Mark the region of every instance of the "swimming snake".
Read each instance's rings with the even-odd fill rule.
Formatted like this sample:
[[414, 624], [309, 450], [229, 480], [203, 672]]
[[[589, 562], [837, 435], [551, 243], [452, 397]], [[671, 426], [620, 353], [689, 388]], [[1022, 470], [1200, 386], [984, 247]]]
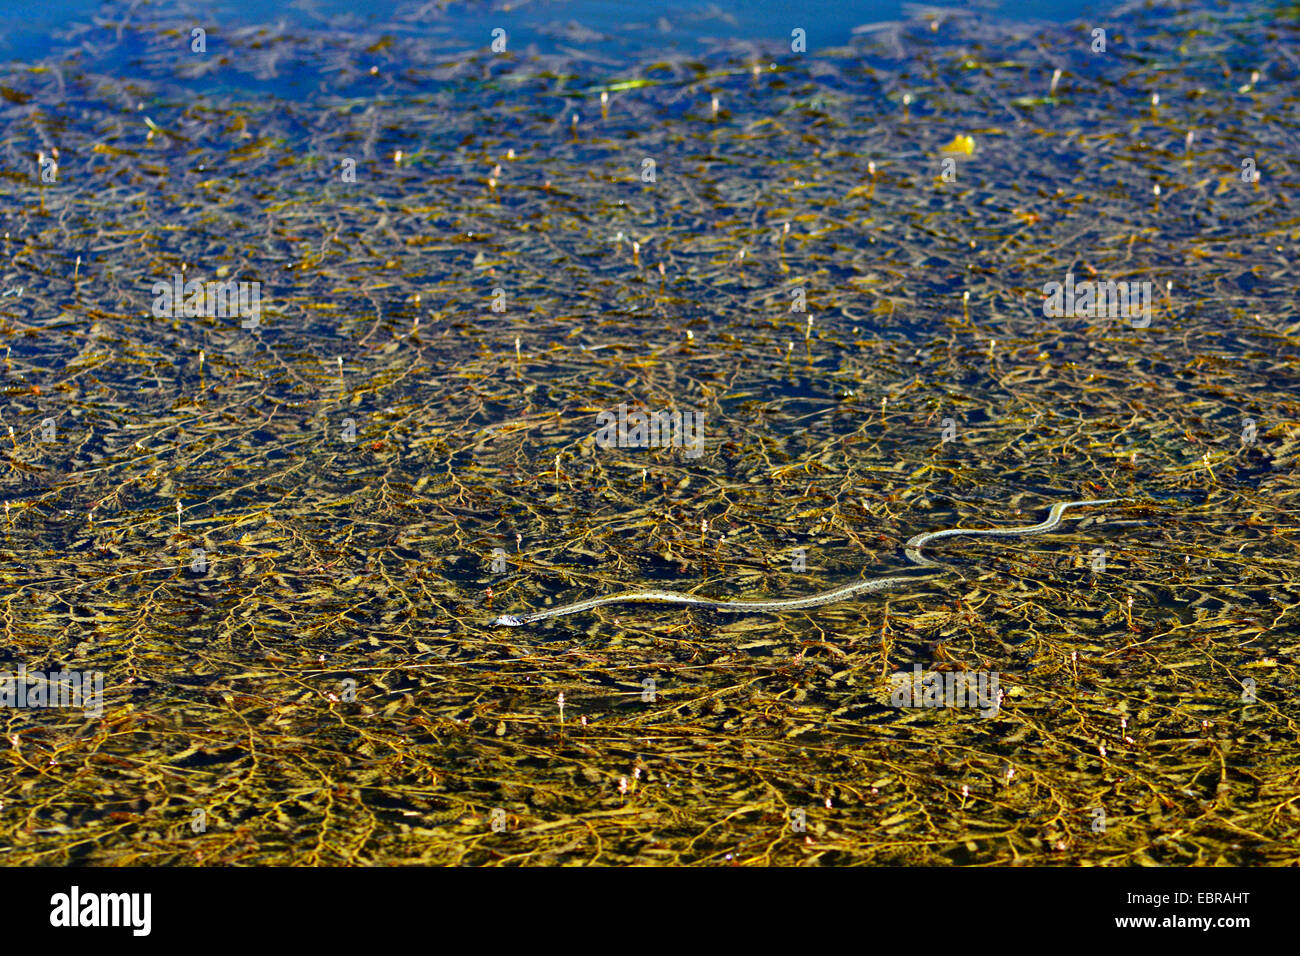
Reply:
[[[844, 601], [861, 594], [871, 593], [922, 579], [918, 574], [880, 577], [857, 581], [829, 590], [802, 597], [759, 601], [718, 600], [681, 592], [648, 590], [625, 592], [593, 598], [563, 606], [521, 615], [503, 614], [493, 620], [492, 625], [515, 627], [534, 623], [550, 618], [573, 614], [616, 603], [653, 603], [686, 605], [720, 611], [746, 613], [807, 609]], [[991, 536], [1005, 537], [1046, 533], [1060, 525], [1063, 513], [1069, 508], [1112, 503], [1123, 499], [1097, 499], [1054, 503], [1044, 521], [1031, 526], [979, 529], [951, 528], [916, 535], [907, 541], [904, 551], [906, 558], [919, 568], [934, 569], [925, 573], [934, 574], [947, 569], [921, 554], [921, 549], [934, 540], [956, 535]]]

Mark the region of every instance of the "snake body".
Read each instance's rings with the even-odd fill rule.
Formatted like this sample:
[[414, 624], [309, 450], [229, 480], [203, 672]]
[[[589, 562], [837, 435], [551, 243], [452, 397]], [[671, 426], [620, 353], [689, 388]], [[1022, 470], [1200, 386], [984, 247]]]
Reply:
[[[523, 626], [550, 618], [573, 614], [616, 603], [652, 603], [685, 605], [726, 612], [747, 613], [806, 609], [843, 601], [859, 595], [883, 590], [919, 580], [919, 574], [880, 577], [853, 582], [833, 589], [798, 598], [756, 601], [717, 600], [677, 591], [632, 591], [597, 597], [559, 607], [521, 615], [502, 614], [492, 621], [495, 626]], [[1122, 499], [1096, 499], [1054, 503], [1044, 521], [1031, 526], [979, 529], [951, 528], [916, 535], [907, 541], [904, 552], [907, 559], [931, 575], [947, 569], [922, 555], [920, 550], [931, 542], [948, 536], [963, 535], [1007, 537], [1046, 533], [1059, 526], [1063, 514], [1068, 508], [1112, 503]]]

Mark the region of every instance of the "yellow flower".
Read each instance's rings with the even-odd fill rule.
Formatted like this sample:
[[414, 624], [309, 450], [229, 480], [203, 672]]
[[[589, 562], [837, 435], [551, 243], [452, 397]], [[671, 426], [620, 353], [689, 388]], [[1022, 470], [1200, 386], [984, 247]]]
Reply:
[[969, 135], [957, 134], [949, 143], [942, 147], [942, 152], [947, 153], [958, 153], [968, 155], [972, 155], [974, 151], [975, 145], [973, 138]]

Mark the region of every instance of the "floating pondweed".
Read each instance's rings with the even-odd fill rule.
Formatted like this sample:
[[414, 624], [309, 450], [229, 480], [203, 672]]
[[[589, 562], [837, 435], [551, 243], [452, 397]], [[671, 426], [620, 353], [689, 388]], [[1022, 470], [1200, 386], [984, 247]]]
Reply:
[[[1295, 21], [1181, 6], [1114, 13], [1138, 46], [1103, 55], [1075, 28], [1007, 27], [987, 16], [905, 21], [803, 55], [728, 46], [634, 58], [597, 43], [505, 57], [394, 29], [387, 45], [343, 29], [232, 33], [216, 87], [175, 50], [193, 24], [151, 7], [85, 32], [41, 69], [2, 68], [14, 176], [0, 176], [6, 274], [0, 281], [5, 516], [0, 670], [52, 671], [66, 663], [104, 674], [103, 716], [1, 707], [0, 842], [7, 864], [356, 864], [501, 862], [556, 863], [881, 863], [1296, 864], [1300, 835], [1295, 795], [1300, 421], [1293, 172]], [[606, 608], [508, 632], [486, 622], [633, 588], [753, 598], [813, 595], [896, 566], [918, 531], [1030, 524], [1043, 502], [1128, 498], [1083, 514], [1057, 537], [970, 538], [943, 550], [944, 587], [755, 616]], [[174, 278], [262, 283], [261, 322], [218, 313], [153, 315], [150, 287]], [[996, 673], [1005, 696], [995, 713], [891, 704], [892, 680], [920, 668], [943, 679]], [[1047, 314], [1043, 287], [1071, 274], [1100, 288], [1135, 283], [1155, 290], [1148, 324], [1108, 313]], [[599, 444], [598, 420], [623, 406], [703, 421], [698, 443]], [[786, 839], [787, 809], [806, 811], [806, 833]]]

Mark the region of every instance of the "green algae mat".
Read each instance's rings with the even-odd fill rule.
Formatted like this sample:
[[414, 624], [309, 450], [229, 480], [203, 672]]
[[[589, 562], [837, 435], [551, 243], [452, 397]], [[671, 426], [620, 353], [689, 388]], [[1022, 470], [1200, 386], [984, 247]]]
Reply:
[[[1152, 4], [1090, 24], [1014, 28], [937, 12], [857, 32], [846, 47], [720, 44], [706, 54], [612, 55], [578, 37], [565, 56], [493, 47], [490, 35], [422, 42], [401, 31], [211, 30], [197, 53], [190, 20], [131, 7], [71, 32], [69, 53], [0, 69], [0, 323], [4, 516], [0, 576], [0, 863], [12, 865], [661, 864], [1294, 864], [1300, 861], [1299, 268], [1300, 15], [1293, 6]], [[736, 616], [675, 606], [617, 605], [512, 629], [492, 620], [627, 589], [664, 588], [715, 598], [790, 598], [907, 567], [902, 544], [925, 531], [1036, 524], [1055, 501], [1110, 498], [1037, 537], [944, 539], [926, 551], [948, 571], [904, 588], [808, 610]]]

